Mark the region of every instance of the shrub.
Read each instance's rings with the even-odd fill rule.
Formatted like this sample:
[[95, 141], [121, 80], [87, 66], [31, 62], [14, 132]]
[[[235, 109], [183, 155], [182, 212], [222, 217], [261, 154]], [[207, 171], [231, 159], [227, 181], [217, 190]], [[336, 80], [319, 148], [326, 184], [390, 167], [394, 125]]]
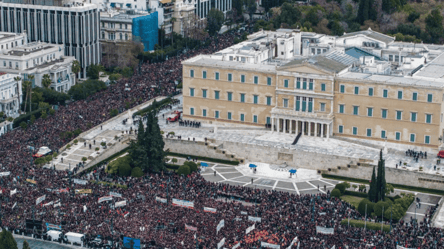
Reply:
[[116, 109], [111, 109], [110, 112], [110, 117], [113, 117], [118, 115], [118, 110]]
[[[366, 212], [368, 216], [370, 214], [373, 212], [374, 203], [370, 202], [368, 199], [364, 199], [359, 203], [358, 207], [358, 211], [361, 215], [365, 215]], [[365, 210], [367, 204], [367, 213]]]
[[175, 133], [175, 132], [172, 131], [167, 134], [169, 135], [173, 135], [174, 137]]
[[143, 172], [141, 168], [140, 167], [136, 167], [132, 169], [131, 174], [132, 177], [141, 177], [143, 176]]
[[204, 157], [192, 155], [177, 153], [172, 152], [168, 152], [167, 155], [173, 156], [186, 158], [191, 157], [196, 158], [199, 160], [203, 161], [207, 161], [211, 162], [220, 163], [232, 165], [239, 165], [239, 161], [232, 161], [220, 159], [214, 158]]
[[333, 197], [337, 197], [338, 199], [341, 195], [341, 193], [339, 189], [336, 188], [332, 190], [331, 195]]
[[182, 167], [181, 165], [177, 171], [178, 174], [181, 175], [185, 175], [185, 176], [190, 174], [190, 170], [189, 166], [186, 165], [182, 165]]
[[344, 195], [349, 195], [359, 197], [368, 198], [368, 194], [363, 192], [349, 191], [346, 190], [344, 193]]
[[78, 128], [79, 129], [77, 129], [73, 131], [73, 135], [76, 136], [80, 135], [82, 132], [82, 130]]
[[177, 163], [178, 160], [175, 158], [173, 158], [172, 161], [172, 163]]
[[55, 114], [55, 110], [54, 109], [50, 109], [49, 112], [50, 115], [54, 115]]
[[391, 218], [396, 221], [398, 221], [404, 217], [406, 211], [401, 205], [397, 204], [391, 206], [384, 211], [384, 217], [385, 219], [389, 219]]
[[106, 143], [105, 142], [101, 142], [101, 146], [106, 146]]
[[132, 169], [130, 165], [126, 163], [124, 164], [120, 164], [118, 170], [119, 168], [119, 175], [122, 176], [130, 176]]
[[69, 144], [65, 147], [68, 149], [72, 146]]
[[87, 161], [87, 157], [82, 157], [82, 161], [84, 162]]
[[53, 158], [56, 158], [58, 155], [58, 153], [56, 152], [53, 153]]
[[78, 142], [78, 140], [76, 138], [73, 142], [75, 143], [73, 144], [77, 144]]
[[383, 216], [382, 215], [383, 210], [384, 208], [384, 211], [388, 209], [390, 207], [390, 203], [385, 201], [378, 201], [374, 206], [374, 214], [379, 217]]
[[366, 190], [366, 185], [362, 184], [360, 185], [359, 186], [359, 191], [364, 191], [365, 188]]
[[37, 165], [43, 164], [47, 161], [45, 161], [45, 158], [44, 158], [40, 157], [42, 158], [38, 158], [34, 160], [34, 163]]
[[125, 155], [127, 156], [119, 157], [116, 159], [111, 161], [108, 165], [105, 171], [109, 174], [116, 174], [120, 171], [119, 170], [120, 165], [124, 165], [125, 164], [129, 165], [131, 160], [130, 156], [129, 155]]
[[46, 163], [47, 162], [50, 162], [52, 159], [52, 155], [47, 155], [45, 158]]
[[194, 172], [197, 171], [198, 168], [196, 163], [195, 163], [191, 161], [187, 161], [183, 164], [189, 167], [190, 171], [190, 172]]
[[13, 118], [12, 117], [8, 117], [7, 120], [7, 121], [12, 122], [13, 120]]
[[22, 121], [20, 124], [20, 126], [22, 129], [26, 129], [27, 127], [27, 126], [26, 122]]
[[[350, 220], [350, 226], [355, 227], [364, 228], [365, 225], [367, 229], [376, 230], [381, 230], [381, 225], [380, 223], [368, 222], [368, 220], [365, 224], [365, 221], [359, 220]], [[390, 231], [390, 225], [383, 225], [383, 231], [388, 232]], [[341, 222], [342, 225], [347, 226], [348, 222], [348, 219], [343, 219]]]
[[340, 194], [344, 194], [346, 187], [346, 185], [344, 183], [340, 183], [336, 185], [335, 188], [336, 189], [337, 189], [342, 193]]
[[98, 151], [99, 149], [99, 147], [97, 147], [96, 146], [95, 151]]

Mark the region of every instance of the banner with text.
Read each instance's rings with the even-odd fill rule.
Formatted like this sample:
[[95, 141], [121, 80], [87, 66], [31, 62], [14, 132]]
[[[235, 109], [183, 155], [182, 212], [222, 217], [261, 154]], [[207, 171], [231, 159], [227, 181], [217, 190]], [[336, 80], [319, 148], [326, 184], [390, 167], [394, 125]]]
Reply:
[[91, 194], [92, 192], [92, 190], [90, 189], [76, 189], [75, 192], [75, 194]]
[[54, 204], [54, 209], [56, 207], [60, 207], [62, 205], [60, 204], [62, 203], [58, 202]]
[[37, 184], [38, 183], [34, 180], [28, 179], [26, 179], [26, 181], [33, 184]]
[[333, 235], [334, 233], [334, 228], [328, 228], [317, 226], [316, 227], [316, 231], [317, 233], [328, 234]]
[[261, 242], [261, 247], [268, 248], [275, 248], [280, 249], [280, 245], [277, 245], [264, 242]]
[[110, 192], [109, 195], [115, 197], [121, 198], [123, 196], [119, 193], [113, 192]]
[[218, 233], [221, 228], [224, 227], [224, 223], [225, 225], [224, 220], [225, 219], [222, 219], [217, 226], [217, 230], [216, 228], [217, 232]]
[[250, 221], [257, 222], [261, 222], [261, 218], [259, 217], [248, 216], [248, 220]]
[[186, 224], [185, 225], [185, 229], [188, 230], [193, 231], [197, 231], [197, 227], [190, 226]]
[[126, 200], [118, 202], [115, 203], [115, 207], [118, 208], [116, 207], [126, 206]]
[[250, 233], [251, 231], [255, 229], [255, 224], [253, 224], [253, 225], [247, 228], [246, 230], [246, 234]]
[[204, 212], [216, 213], [217, 211], [218, 210], [214, 208], [204, 207]]
[[42, 196], [38, 198], [37, 197], [36, 204], [37, 205], [43, 201], [44, 199], [45, 201], [46, 195], [44, 195]]
[[194, 202], [183, 200], [176, 199], [172, 199], [172, 205], [175, 206], [179, 206], [187, 208], [194, 209]]
[[217, 245], [217, 249], [220, 249], [225, 243], [225, 238], [223, 238]]
[[0, 177], [7, 176], [11, 175], [10, 174], [10, 172], [0, 172]]
[[89, 182], [87, 180], [75, 179], [73, 179], [73, 180], [75, 184], [85, 185]]
[[113, 197], [111, 196], [103, 196], [105, 197], [101, 197], [98, 199], [98, 203], [104, 202], [105, 201], [109, 201], [113, 199]]
[[156, 197], [155, 200], [162, 203], [167, 203], [167, 199], [165, 198]]
[[53, 205], [53, 201], [52, 201], [50, 202], [49, 202], [45, 204], [42, 205], [44, 206]]
[[57, 225], [49, 223], [45, 223], [46, 225], [47, 231], [53, 230], [62, 231], [62, 229], [60, 225]]
[[240, 215], [248, 215], [248, 212], [243, 211], [239, 212], [242, 214]]

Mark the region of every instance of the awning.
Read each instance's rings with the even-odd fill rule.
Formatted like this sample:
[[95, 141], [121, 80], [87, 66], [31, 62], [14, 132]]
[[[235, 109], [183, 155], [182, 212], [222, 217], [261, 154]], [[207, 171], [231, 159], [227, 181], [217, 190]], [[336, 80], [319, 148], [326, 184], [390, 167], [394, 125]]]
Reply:
[[171, 3], [171, 0], [161, 0], [159, 1], [163, 4]]

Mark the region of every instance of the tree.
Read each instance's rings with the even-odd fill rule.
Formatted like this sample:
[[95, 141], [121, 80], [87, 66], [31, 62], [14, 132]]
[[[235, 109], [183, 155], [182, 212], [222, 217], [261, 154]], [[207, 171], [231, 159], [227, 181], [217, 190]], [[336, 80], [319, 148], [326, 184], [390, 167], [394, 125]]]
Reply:
[[19, 83], [21, 80], [22, 79], [18, 76], [16, 77], [14, 77], [14, 81], [16, 81], [17, 85], [17, 90], [16, 88], [18, 95], [17, 94], [18, 101], [18, 108], [20, 113], [20, 100], [19, 87]]
[[87, 73], [87, 77], [89, 77], [91, 79], [99, 79], [99, 74], [103, 69], [101, 65], [95, 64], [91, 64], [91, 65], [87, 67], [86, 71]]
[[27, 127], [27, 126], [26, 122], [22, 121], [20, 124], [20, 126], [24, 131]]
[[210, 10], [207, 17], [207, 26], [208, 32], [210, 35], [214, 35], [218, 32], [219, 32], [221, 28], [224, 21], [224, 16], [223, 12], [214, 8]]
[[378, 171], [377, 182], [376, 187], [377, 193], [376, 197], [375, 202], [381, 200], [383, 201], [385, 198], [385, 188], [386, 184], [385, 175], [385, 160], [383, 160], [382, 155], [382, 149], [380, 152], [380, 159], [378, 162]]
[[190, 168], [190, 172], [194, 172], [197, 171], [198, 167], [197, 164], [191, 161], [187, 161], [183, 164], [189, 167]]
[[177, 171], [178, 174], [181, 175], [185, 175], [185, 176], [190, 174], [190, 170], [189, 166], [186, 165], [182, 165], [182, 167], [181, 165]]
[[249, 15], [249, 20], [251, 23], [253, 15], [256, 11], [257, 7], [256, 0], [244, 0], [245, 5]]
[[369, 193], [368, 191], [369, 200], [372, 202], [377, 202], [378, 197], [377, 196], [376, 181], [375, 167], [373, 167], [373, 171], [371, 180], [370, 184]]
[[394, 193], [394, 187], [390, 184], [386, 184], [385, 187], [385, 194], [388, 195], [391, 193]]
[[243, 12], [243, 0], [232, 0], [232, 8], [236, 11], [237, 15], [242, 16]]
[[360, 0], [359, 3], [359, 7], [358, 11], [357, 20], [359, 23], [364, 24], [365, 21], [370, 19], [371, 20], [376, 20], [377, 15], [376, 8], [374, 8], [374, 0]]
[[300, 16], [301, 18], [302, 14], [298, 7], [293, 7], [293, 5], [288, 3], [284, 3], [281, 7], [281, 11], [280, 15], [275, 18], [274, 21], [274, 27], [277, 28], [281, 27], [282, 24], [286, 24], [289, 26], [291, 26], [297, 22], [300, 21]]
[[50, 75], [46, 74], [44, 74], [42, 80], [42, 86], [46, 88], [50, 88], [48, 87], [52, 84], [51, 80]]
[[[370, 202], [368, 199], [364, 199], [359, 203], [358, 207], [358, 211], [361, 215], [365, 216], [363, 215], [367, 214], [367, 216], [373, 212], [374, 203]], [[367, 210], [364, 209], [366, 209], [365, 207], [367, 206]]]
[[25, 240], [24, 239], [23, 246], [22, 248], [25, 249], [31, 249], [27, 241]]
[[143, 172], [141, 168], [137, 167], [136, 167], [132, 169], [131, 174], [132, 177], [141, 177], [143, 176]]
[[437, 41], [438, 39], [442, 39], [443, 33], [443, 17], [441, 13], [440, 9], [435, 9], [431, 11], [431, 12], [426, 18], [425, 20], [426, 24], [426, 29], [431, 37], [432, 37], [433, 41]]
[[340, 194], [344, 194], [346, 187], [343, 183], [340, 183], [336, 185], [335, 188], [336, 189], [337, 189], [342, 193]]
[[341, 191], [338, 189], [336, 188], [332, 190], [331, 195], [333, 197], [337, 197], [338, 199], [341, 195]]
[[5, 229], [4, 228], [0, 234], [0, 249], [18, 249], [17, 244], [11, 233]]
[[34, 79], [35, 76], [33, 75], [28, 75], [28, 79], [30, 83], [29, 86], [29, 92], [30, 106], [29, 111], [32, 112], [32, 108], [31, 104], [32, 100], [32, 83]]
[[80, 64], [78, 60], [74, 60], [72, 64], [72, 65], [71, 69], [74, 74], [76, 75], [80, 72], [81, 68]]
[[124, 164], [120, 164], [118, 170], [119, 168], [119, 176], [130, 176], [132, 169], [130, 165], [128, 164], [130, 163], [122, 163]]
[[119, 168], [121, 165], [128, 164], [128, 166], [131, 160], [130, 156], [127, 155], [127, 156], [120, 157], [114, 160], [109, 163], [105, 170], [107, 174], [116, 174], [119, 172]]

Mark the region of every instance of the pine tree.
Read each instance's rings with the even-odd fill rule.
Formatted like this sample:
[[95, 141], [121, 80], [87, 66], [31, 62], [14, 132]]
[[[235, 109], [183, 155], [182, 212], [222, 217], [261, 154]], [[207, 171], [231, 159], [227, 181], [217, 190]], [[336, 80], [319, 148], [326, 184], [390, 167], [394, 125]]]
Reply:
[[380, 152], [380, 159], [378, 163], [378, 181], [379, 185], [378, 192], [379, 192], [378, 196], [378, 200], [384, 200], [385, 198], [385, 189], [386, 185], [385, 174], [385, 161], [382, 157], [382, 149]]
[[3, 229], [3, 230], [0, 234], [0, 249], [18, 249], [17, 244], [11, 233], [5, 229]]
[[369, 200], [372, 202], [376, 202], [377, 198], [377, 192], [376, 185], [377, 179], [376, 181], [375, 167], [373, 167], [373, 171], [371, 180], [370, 184], [369, 193], [368, 191]]
[[22, 248], [25, 249], [30, 249], [30, 247], [27, 241], [25, 240], [24, 239], [23, 246]]

